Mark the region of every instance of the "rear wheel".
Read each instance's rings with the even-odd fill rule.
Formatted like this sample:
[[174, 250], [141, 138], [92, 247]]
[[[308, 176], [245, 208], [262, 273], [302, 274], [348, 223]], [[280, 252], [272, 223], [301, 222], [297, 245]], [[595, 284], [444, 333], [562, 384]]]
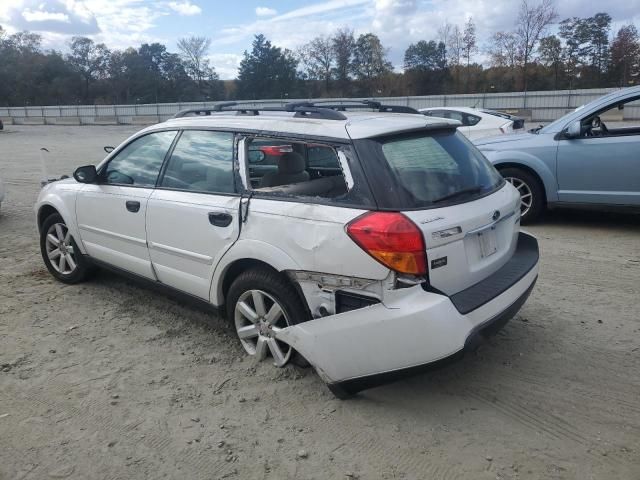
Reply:
[[544, 194], [542, 186], [538, 180], [531, 174], [518, 168], [506, 168], [499, 171], [503, 177], [515, 187], [520, 194], [521, 200], [520, 208], [521, 212], [521, 224], [531, 223], [538, 219], [544, 209]]
[[259, 360], [271, 357], [275, 366], [282, 367], [293, 358], [297, 364], [303, 363], [291, 346], [277, 339], [278, 332], [286, 327], [308, 320], [306, 310], [296, 290], [281, 274], [266, 268], [257, 268], [241, 273], [232, 284], [227, 295], [227, 315], [235, 327], [241, 344], [247, 353]]
[[62, 282], [71, 284], [80, 282], [86, 278], [91, 267], [80, 253], [74, 240], [64, 220], [60, 215], [56, 213], [46, 218], [41, 228], [40, 243], [42, 257], [47, 268], [54, 277]]

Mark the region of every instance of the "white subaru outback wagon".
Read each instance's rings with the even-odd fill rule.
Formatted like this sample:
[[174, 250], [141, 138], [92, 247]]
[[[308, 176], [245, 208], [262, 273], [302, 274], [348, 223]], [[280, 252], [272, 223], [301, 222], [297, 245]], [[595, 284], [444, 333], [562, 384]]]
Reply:
[[179, 113], [171, 120], [146, 128], [128, 139], [96, 166], [78, 167], [73, 178], [50, 183], [42, 189], [35, 207], [43, 260], [53, 276], [67, 284], [83, 280], [94, 266], [108, 267], [178, 291], [217, 307], [228, 316], [246, 353], [260, 359], [270, 358], [280, 368], [296, 355], [308, 361], [336, 395], [343, 397], [458, 356], [483, 336], [500, 328], [525, 302], [538, 276], [537, 239], [520, 231], [520, 195], [456, 129], [458, 122], [406, 113], [409, 109], [370, 102], [348, 106], [301, 103], [262, 109], [231, 104]]

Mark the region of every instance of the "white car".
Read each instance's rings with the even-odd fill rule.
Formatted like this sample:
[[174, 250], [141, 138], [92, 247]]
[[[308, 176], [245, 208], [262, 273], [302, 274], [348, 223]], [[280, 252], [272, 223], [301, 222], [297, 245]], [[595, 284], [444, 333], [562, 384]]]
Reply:
[[462, 125], [458, 129], [466, 136], [472, 140], [485, 137], [513, 133], [515, 130], [524, 128], [524, 122], [521, 118], [516, 117], [496, 111], [483, 109], [478, 109], [467, 107], [438, 107], [434, 108], [419, 109], [419, 112], [427, 116], [432, 117], [445, 118], [459, 121]]
[[[520, 195], [457, 130], [455, 122], [411, 114], [340, 111], [311, 104], [292, 104], [277, 111], [226, 105], [217, 109], [184, 112], [166, 122], [143, 129], [116, 148], [97, 166], [78, 167], [72, 179], [55, 181], [43, 187], [35, 207], [43, 260], [51, 274], [64, 283], [83, 281], [93, 266], [104, 266], [175, 290], [218, 307], [236, 328], [240, 343], [248, 354], [283, 367], [295, 355], [307, 360], [336, 395], [343, 397], [460, 354], [512, 317], [529, 296], [538, 275], [538, 246], [535, 238], [519, 230]], [[267, 155], [278, 160], [263, 166]], [[386, 112], [394, 107], [380, 106]]]

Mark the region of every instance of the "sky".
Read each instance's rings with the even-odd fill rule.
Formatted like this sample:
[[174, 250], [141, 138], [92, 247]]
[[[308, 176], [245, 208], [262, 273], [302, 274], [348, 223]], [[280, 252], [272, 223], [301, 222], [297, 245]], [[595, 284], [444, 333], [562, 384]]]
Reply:
[[[486, 43], [492, 33], [513, 28], [519, 4], [517, 0], [278, 0], [92, 0], [0, 0], [0, 25], [10, 33], [22, 30], [37, 32], [43, 36], [44, 47], [67, 52], [70, 38], [75, 35], [82, 35], [104, 43], [111, 49], [119, 49], [151, 42], [162, 42], [171, 51], [177, 52], [176, 43], [182, 37], [197, 35], [211, 38], [210, 61], [222, 79], [235, 78], [243, 52], [249, 48], [254, 34], [262, 33], [276, 45], [294, 50], [318, 35], [329, 35], [338, 28], [349, 27], [357, 34], [372, 32], [378, 35], [389, 50], [389, 57], [397, 70], [401, 70], [404, 51], [410, 43], [420, 40], [437, 39], [439, 28], [446, 22], [462, 26], [470, 16], [475, 22], [480, 46]], [[640, 30], [640, 0], [555, 0], [559, 19], [575, 16], [586, 17], [605, 10], [613, 17], [613, 30], [633, 21]]]

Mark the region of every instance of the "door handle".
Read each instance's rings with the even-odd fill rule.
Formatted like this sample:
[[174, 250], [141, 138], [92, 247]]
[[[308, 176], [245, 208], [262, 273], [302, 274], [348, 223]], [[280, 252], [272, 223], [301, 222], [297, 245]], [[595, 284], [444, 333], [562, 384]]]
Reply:
[[208, 217], [211, 224], [215, 226], [222, 227], [226, 227], [230, 225], [233, 219], [232, 215], [227, 213], [209, 212]]
[[138, 212], [140, 209], [140, 203], [141, 202], [137, 201], [128, 200], [127, 202], [126, 200], [126, 209], [131, 212], [134, 213]]

